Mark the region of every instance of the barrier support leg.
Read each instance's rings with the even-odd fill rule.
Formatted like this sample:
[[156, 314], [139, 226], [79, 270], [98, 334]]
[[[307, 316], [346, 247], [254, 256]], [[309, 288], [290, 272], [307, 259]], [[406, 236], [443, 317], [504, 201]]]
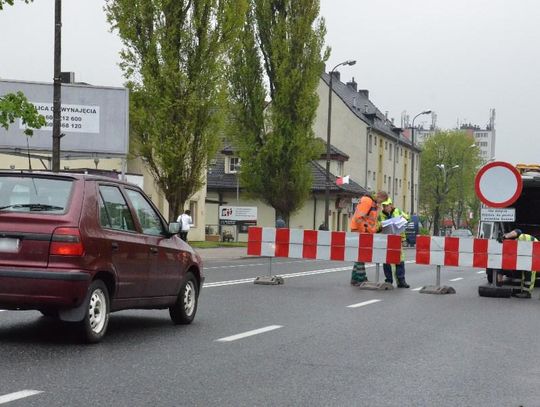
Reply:
[[418, 292], [428, 294], [452, 294], [456, 293], [455, 288], [448, 286], [440, 286], [441, 278], [441, 266], [437, 264], [436, 269], [436, 285], [429, 286], [425, 286]]
[[380, 264], [376, 263], [375, 281], [373, 282], [366, 281], [362, 283], [362, 284], [358, 286], [359, 289], [372, 290], [377, 290], [381, 291], [384, 290], [391, 290], [394, 288], [392, 284], [385, 282], [380, 283], [379, 281], [380, 271]]
[[269, 261], [268, 274], [267, 276], [260, 276], [255, 278], [254, 283], [254, 284], [267, 285], [279, 285], [284, 284], [284, 280], [282, 277], [278, 276], [274, 276], [272, 272], [272, 261], [273, 257], [269, 257]]

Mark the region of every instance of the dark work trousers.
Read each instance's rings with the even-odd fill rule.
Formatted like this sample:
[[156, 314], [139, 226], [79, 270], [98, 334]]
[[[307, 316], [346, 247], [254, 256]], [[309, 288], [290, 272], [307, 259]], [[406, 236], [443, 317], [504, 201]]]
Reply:
[[[403, 261], [398, 264], [396, 264], [396, 275], [398, 282], [401, 281], [405, 281], [405, 268], [404, 263]], [[383, 264], [383, 268], [385, 276], [386, 281], [390, 283], [393, 283], [392, 269], [391, 264], [385, 264], [387, 263]]]
[[183, 241], [187, 242], [187, 239], [188, 231], [181, 231], [179, 232], [179, 236]]

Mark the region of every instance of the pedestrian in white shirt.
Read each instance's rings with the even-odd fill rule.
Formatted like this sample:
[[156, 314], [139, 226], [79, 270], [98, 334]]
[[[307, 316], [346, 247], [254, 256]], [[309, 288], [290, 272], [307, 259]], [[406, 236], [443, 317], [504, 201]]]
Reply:
[[187, 236], [191, 226], [193, 224], [190, 210], [185, 210], [185, 212], [178, 217], [177, 222], [180, 223], [180, 230], [179, 235], [181, 239], [187, 242]]

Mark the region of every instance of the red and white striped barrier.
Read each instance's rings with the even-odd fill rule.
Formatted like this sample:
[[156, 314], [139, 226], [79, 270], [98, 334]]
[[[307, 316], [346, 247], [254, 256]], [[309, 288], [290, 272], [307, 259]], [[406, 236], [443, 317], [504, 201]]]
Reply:
[[501, 243], [491, 239], [473, 239], [449, 237], [417, 236], [416, 243], [416, 264], [448, 266], [456, 266], [513, 270], [540, 271], [540, 242], [534, 242], [514, 240], [506, 240]]
[[248, 244], [247, 255], [315, 259], [325, 260], [352, 261], [396, 264], [401, 261], [401, 239], [400, 235], [368, 234], [362, 234], [351, 232], [336, 232], [312, 230], [259, 227], [250, 227], [248, 231]]

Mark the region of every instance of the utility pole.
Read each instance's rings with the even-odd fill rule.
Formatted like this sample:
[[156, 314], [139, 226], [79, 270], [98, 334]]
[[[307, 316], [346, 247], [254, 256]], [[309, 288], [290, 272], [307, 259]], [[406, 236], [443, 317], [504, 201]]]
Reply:
[[55, 20], [54, 43], [54, 71], [53, 94], [53, 131], [52, 135], [53, 139], [52, 144], [52, 172], [59, 172], [60, 168], [60, 142], [61, 136], [60, 132], [61, 128], [61, 48], [61, 0], [55, 0]]

